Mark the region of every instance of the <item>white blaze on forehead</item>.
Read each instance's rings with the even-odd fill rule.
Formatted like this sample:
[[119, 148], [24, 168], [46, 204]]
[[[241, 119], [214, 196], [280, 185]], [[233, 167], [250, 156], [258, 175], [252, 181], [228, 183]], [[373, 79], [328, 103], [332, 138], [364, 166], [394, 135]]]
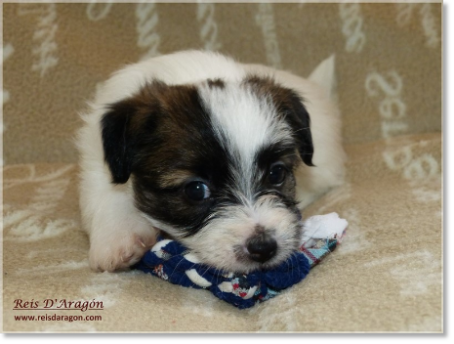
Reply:
[[239, 168], [237, 180], [241, 185], [242, 191], [249, 194], [254, 176], [254, 158], [259, 150], [273, 143], [292, 139], [286, 123], [278, 118], [271, 99], [260, 98], [251, 90], [238, 84], [227, 83], [222, 87], [211, 87], [203, 85], [200, 89], [200, 95], [207, 110], [210, 114], [214, 130], [224, 148], [235, 158]]

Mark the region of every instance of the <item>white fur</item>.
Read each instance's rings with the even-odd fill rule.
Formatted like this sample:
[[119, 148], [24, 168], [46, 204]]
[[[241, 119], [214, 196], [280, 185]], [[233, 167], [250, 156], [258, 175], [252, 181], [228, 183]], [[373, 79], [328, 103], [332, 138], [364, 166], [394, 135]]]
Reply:
[[[335, 79], [332, 74], [334, 70], [333, 65], [335, 58], [331, 57], [322, 62], [319, 66], [311, 75], [312, 80], [303, 79], [284, 71], [279, 71], [262, 65], [248, 65], [247, 69], [251, 72], [266, 76], [271, 76], [282, 85], [297, 91], [304, 100], [304, 104], [310, 116], [311, 124], [311, 132], [314, 146], [313, 167], [302, 164], [295, 175], [297, 182], [297, 198], [301, 210], [331, 188], [343, 183], [345, 172], [344, 165], [346, 158], [342, 145], [340, 113], [334, 101], [334, 87]], [[318, 85], [322, 84], [330, 89]]]
[[254, 179], [252, 163], [256, 152], [267, 143], [283, 142], [287, 139], [290, 140], [290, 132], [283, 122], [278, 122], [274, 109], [267, 100], [258, 100], [251, 90], [241, 89], [239, 83], [227, 83], [223, 89], [212, 89], [205, 87], [201, 89], [201, 97], [209, 111], [213, 116], [212, 120], [214, 128], [218, 135], [219, 141], [224, 144], [227, 151], [234, 152], [234, 157], [238, 159], [238, 164], [241, 169], [236, 176], [236, 182], [246, 199], [251, 200], [253, 196], [251, 183]]
[[[201, 83], [205, 80], [220, 78], [232, 83], [238, 83], [249, 73], [272, 77], [279, 83], [296, 91], [306, 100], [305, 105], [311, 118], [311, 131], [315, 149], [313, 161], [316, 167], [308, 167], [302, 163], [295, 176], [297, 181], [297, 197], [301, 207], [305, 207], [328, 189], [341, 183], [344, 175], [344, 153], [341, 145], [340, 118], [338, 110], [330, 100], [327, 92], [311, 81], [300, 78], [289, 73], [258, 65], [243, 65], [217, 53], [195, 51], [187, 51], [154, 58], [123, 68], [100, 86], [86, 113], [81, 116], [85, 124], [78, 132], [77, 143], [80, 154], [81, 179], [80, 186], [80, 204], [84, 228], [90, 236], [90, 266], [94, 269], [111, 271], [131, 265], [154, 243], [156, 233], [153, 226], [173, 233], [171, 228], [142, 214], [134, 207], [131, 180], [123, 185], [111, 184], [112, 177], [104, 159], [101, 135], [100, 121], [108, 105], [133, 95], [146, 83], [155, 78], [171, 85], [194, 83]], [[219, 109], [225, 108], [226, 112], [216, 112], [217, 129], [229, 134], [229, 144], [241, 151], [242, 164], [246, 177], [250, 170], [251, 155], [261, 143], [279, 138], [286, 128], [277, 128], [271, 112], [263, 117], [263, 111], [271, 107], [250, 101], [251, 94], [237, 93], [234, 88], [228, 90], [235, 100], [223, 105], [223, 101], [215, 92], [201, 91], [204, 102]], [[269, 201], [259, 207], [250, 204], [247, 208], [255, 213], [248, 217], [237, 217], [228, 227], [242, 236], [239, 228], [245, 228], [245, 223], [239, 223], [239, 218], [252, 223], [255, 215], [257, 221], [267, 221], [283, 228], [281, 241], [291, 240], [285, 237], [286, 216], [273, 211]], [[224, 240], [229, 236], [220, 234], [216, 237], [204, 235], [209, 229], [203, 229], [193, 239], [198, 241], [199, 251], [213, 246], [211, 240]], [[218, 252], [219, 261], [230, 268], [236, 268], [235, 264], [224, 261], [234, 258]], [[329, 74], [330, 62], [321, 67], [329, 72], [316, 72], [317, 76]], [[227, 112], [234, 109], [237, 117], [228, 117]], [[252, 126], [259, 130], [249, 131]], [[244, 190], [251, 189], [245, 184]]]
[[277, 198], [272, 196], [260, 197], [259, 202], [227, 207], [220, 211], [228, 217], [213, 220], [199, 232], [192, 237], [180, 239], [188, 246], [190, 246], [202, 263], [207, 263], [226, 271], [242, 271], [246, 273], [260, 267], [259, 263], [238, 261], [232, 248], [241, 246], [245, 250], [244, 244], [254, 233], [254, 227], [258, 224], [274, 229], [272, 235], [280, 248], [276, 256], [266, 263], [270, 266], [287, 258], [298, 245], [300, 238], [294, 236], [296, 226], [301, 225], [287, 209], [276, 206]]

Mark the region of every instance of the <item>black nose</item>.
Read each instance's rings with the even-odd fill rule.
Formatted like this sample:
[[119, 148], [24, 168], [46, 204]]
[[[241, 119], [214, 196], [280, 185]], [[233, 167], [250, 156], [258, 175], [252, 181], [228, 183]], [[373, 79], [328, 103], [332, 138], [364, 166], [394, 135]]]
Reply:
[[249, 258], [257, 262], [263, 263], [269, 260], [276, 255], [277, 248], [277, 244], [275, 240], [270, 236], [264, 233], [259, 233], [261, 234], [256, 235], [249, 239], [246, 246], [249, 253]]

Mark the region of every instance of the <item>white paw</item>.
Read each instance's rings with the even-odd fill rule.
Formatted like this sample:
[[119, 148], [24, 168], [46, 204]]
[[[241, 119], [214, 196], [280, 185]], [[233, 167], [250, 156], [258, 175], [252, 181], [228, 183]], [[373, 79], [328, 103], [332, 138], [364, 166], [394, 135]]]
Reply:
[[112, 271], [125, 269], [138, 262], [142, 257], [156, 242], [156, 231], [150, 228], [149, 233], [141, 233], [140, 235], [136, 233], [121, 233], [123, 234], [110, 237], [106, 240], [102, 240], [101, 238], [92, 237], [90, 246], [89, 259], [90, 267], [96, 271]]

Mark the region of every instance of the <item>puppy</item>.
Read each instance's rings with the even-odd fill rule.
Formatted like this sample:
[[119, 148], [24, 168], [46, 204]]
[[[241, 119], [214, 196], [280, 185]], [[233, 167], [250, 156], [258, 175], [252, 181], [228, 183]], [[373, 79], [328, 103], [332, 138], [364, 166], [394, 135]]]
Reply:
[[330, 188], [342, 183], [344, 172], [344, 154], [341, 143], [340, 116], [329, 95], [330, 89], [320, 87], [333, 71], [333, 59], [326, 61], [306, 80], [282, 71], [258, 65], [244, 65], [217, 53], [197, 51], [187, 51], [154, 58], [129, 66], [116, 73], [98, 88], [95, 98], [83, 118], [84, 124], [78, 133], [77, 143], [80, 154], [80, 203], [83, 225], [90, 238], [89, 262], [92, 269], [100, 271], [123, 269], [135, 263], [154, 244], [157, 233], [161, 231], [186, 245], [202, 262], [223, 270], [242, 272], [272, 267], [282, 262], [298, 247], [302, 229], [300, 210]]

